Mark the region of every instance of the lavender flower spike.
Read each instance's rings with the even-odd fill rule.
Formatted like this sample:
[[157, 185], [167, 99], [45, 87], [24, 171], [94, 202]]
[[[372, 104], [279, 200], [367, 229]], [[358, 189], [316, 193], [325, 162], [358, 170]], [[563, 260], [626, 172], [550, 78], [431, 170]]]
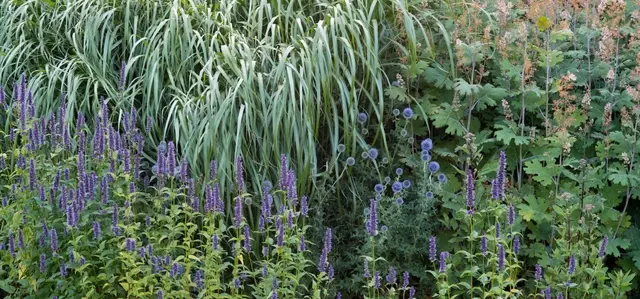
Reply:
[[470, 215], [474, 213], [475, 205], [475, 194], [474, 187], [475, 189], [473, 174], [471, 169], [470, 167], [467, 171], [467, 186], [466, 190], [467, 204], [468, 211], [466, 212]]
[[236, 161], [236, 185], [240, 194], [244, 193], [245, 190], [244, 173], [243, 161], [241, 156], [237, 156]]
[[568, 270], [568, 274], [570, 274], [570, 275], [574, 273], [576, 268], [576, 260], [574, 255], [571, 255], [569, 261]]
[[542, 279], [543, 271], [542, 273], [542, 268], [540, 264], [536, 264], [535, 267], [535, 272], [534, 277], [536, 281], [540, 281]]
[[497, 172], [496, 183], [497, 198], [496, 199], [504, 200], [505, 185], [506, 177], [506, 155], [504, 151], [500, 151], [499, 163], [499, 167]]
[[436, 261], [437, 257], [436, 241], [436, 237], [435, 236], [431, 236], [429, 240], [429, 260], [432, 262]]
[[604, 237], [601, 243], [598, 254], [598, 257], [604, 257], [606, 253], [605, 251], [608, 243], [608, 236], [604, 236]]
[[505, 267], [504, 261], [505, 257], [505, 253], [504, 246], [500, 244], [498, 244], [498, 269], [501, 271], [503, 271]]
[[377, 222], [376, 202], [374, 199], [370, 199], [370, 205], [369, 220], [367, 223], [367, 230], [368, 234], [372, 237], [376, 235], [378, 223]]
[[235, 200], [234, 219], [234, 226], [239, 229], [242, 222], [242, 200], [241, 196], [237, 196]]
[[445, 273], [446, 271], [446, 260], [449, 256], [449, 252], [445, 251], [443, 251], [442, 253], [441, 251], [439, 262], [439, 272], [441, 273]]

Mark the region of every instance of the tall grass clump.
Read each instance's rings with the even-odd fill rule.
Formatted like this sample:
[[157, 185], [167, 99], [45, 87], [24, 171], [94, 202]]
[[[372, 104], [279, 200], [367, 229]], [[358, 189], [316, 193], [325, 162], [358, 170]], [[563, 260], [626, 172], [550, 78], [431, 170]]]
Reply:
[[[154, 150], [162, 140], [171, 138], [180, 152], [184, 153], [196, 177], [211, 177], [207, 161], [217, 156], [221, 185], [230, 186], [233, 167], [232, 158], [244, 151], [247, 172], [257, 179], [247, 182], [252, 190], [260, 190], [260, 178], [277, 172], [277, 164], [266, 162], [276, 160], [284, 152], [301, 167], [296, 168], [301, 190], [310, 191], [310, 182], [324, 175], [337, 175], [337, 169], [325, 169], [322, 165], [324, 158], [337, 156], [336, 146], [342, 142], [352, 154], [363, 141], [354, 126], [358, 121], [355, 111], [366, 110], [375, 119], [383, 114], [383, 87], [389, 84], [384, 66], [389, 53], [404, 53], [414, 58], [416, 43], [428, 48], [430, 43], [424, 30], [412, 17], [401, 1], [203, 1], [100, 1], [5, 1], [0, 6], [0, 23], [5, 29], [0, 34], [0, 81], [16, 80], [22, 70], [27, 72], [37, 96], [56, 100], [38, 103], [38, 109], [46, 115], [60, 104], [60, 92], [65, 94], [67, 111], [82, 112], [90, 121], [98, 112], [95, 102], [102, 94], [108, 98], [108, 106], [116, 111], [137, 108], [141, 121], [138, 129], [144, 129], [146, 140], [145, 157], [154, 161]], [[397, 42], [396, 22], [406, 28], [401, 42]], [[382, 150], [388, 150], [385, 138], [381, 135]], [[123, 114], [113, 116], [123, 122]]]
[[[318, 255], [310, 253], [310, 243], [305, 237], [309, 213], [308, 198], [297, 191], [296, 175], [285, 154], [278, 158], [283, 168], [277, 183], [261, 181], [261, 193], [250, 193], [247, 187], [248, 177], [241, 154], [231, 160], [234, 170], [233, 189], [223, 194], [217, 166], [222, 160], [214, 160], [210, 163], [212, 176], [204, 181], [189, 175], [190, 165], [185, 156], [178, 154], [174, 142], [160, 142], [157, 151], [157, 163], [150, 171], [140, 167], [145, 140], [137, 124], [139, 118], [135, 110], [125, 112], [109, 109], [104, 99], [90, 129], [82, 113], [77, 114], [75, 125], [69, 121], [71, 112], [63, 105], [55, 112], [42, 117], [38, 107], [49, 99], [35, 96], [23, 75], [17, 83], [15, 96], [0, 103], [4, 107], [0, 119], [9, 125], [9, 130], [0, 132], [0, 179], [2, 199], [0, 210], [0, 295], [18, 298], [74, 298], [79, 296], [110, 298], [298, 298], [308, 295], [317, 298], [332, 296], [327, 290], [334, 277], [331, 228], [325, 228], [322, 254]], [[252, 230], [248, 216], [253, 206], [260, 210], [259, 223]], [[116, 125], [111, 121], [114, 114], [126, 115], [126, 121]], [[232, 200], [225, 200], [225, 194], [233, 194]]]

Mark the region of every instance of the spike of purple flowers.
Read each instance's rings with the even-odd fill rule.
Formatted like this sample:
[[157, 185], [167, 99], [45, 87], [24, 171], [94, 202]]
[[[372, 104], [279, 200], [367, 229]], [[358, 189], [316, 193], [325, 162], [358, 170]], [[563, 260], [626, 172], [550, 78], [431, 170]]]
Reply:
[[504, 247], [501, 243], [497, 245], [498, 249], [498, 269], [501, 271], [503, 271], [505, 267], [504, 261], [505, 257], [505, 252]]
[[370, 199], [369, 220], [367, 223], [367, 230], [368, 234], [372, 237], [375, 236], [378, 228], [377, 215], [376, 206], [376, 202], [374, 199]]
[[58, 243], [57, 232], [55, 228], [54, 228], [50, 230], [51, 246], [52, 251], [57, 252], [58, 248]]
[[176, 163], [175, 146], [173, 142], [174, 141], [169, 141], [167, 147], [167, 159], [166, 157], [167, 169], [168, 175], [171, 177], [175, 177]]
[[535, 267], [535, 272], [534, 277], [536, 281], [540, 281], [542, 279], [543, 271], [542, 273], [542, 268], [540, 264], [536, 264]]
[[9, 250], [11, 255], [14, 256], [16, 255], [15, 246], [15, 239], [14, 234], [11, 230], [9, 233]]
[[287, 190], [288, 182], [288, 165], [287, 156], [283, 154], [281, 155], [280, 172], [279, 185], [281, 190]]
[[513, 242], [513, 248], [514, 252], [516, 255], [519, 254], [520, 250], [520, 238], [517, 236], [515, 236]]
[[300, 206], [300, 211], [303, 216], [308, 216], [308, 200], [307, 196], [302, 196]]
[[604, 238], [602, 239], [598, 253], [598, 257], [604, 257], [606, 253], [606, 251], [605, 253], [607, 247], [608, 241], [608, 236], [604, 236]]
[[243, 161], [241, 156], [237, 156], [236, 161], [236, 185], [238, 189], [239, 194], [243, 194], [245, 190], [244, 173]]
[[37, 183], [36, 170], [35, 166], [35, 162], [33, 158], [30, 159], [29, 178], [29, 187], [31, 191], [35, 190], [35, 187]]
[[574, 273], [576, 268], [576, 260], [574, 255], [572, 254], [569, 259], [568, 270], [568, 274], [570, 275]]
[[449, 256], [449, 252], [445, 251], [444, 251], [440, 253], [439, 266], [439, 272], [441, 273], [445, 273], [446, 271], [446, 261]]
[[277, 239], [277, 243], [276, 243], [278, 247], [282, 247], [284, 244], [284, 226], [281, 221], [280, 218], [277, 218], [276, 221]]
[[387, 283], [391, 284], [395, 284], [397, 279], [397, 273], [395, 269], [396, 268], [390, 267], [387, 274], [386, 279]]
[[500, 154], [499, 161], [499, 165], [497, 173], [496, 181], [498, 197], [497, 199], [504, 200], [505, 187], [506, 175], [506, 155], [504, 151], [501, 151]]
[[467, 204], [468, 211], [466, 212], [470, 215], [474, 213], [475, 205], [475, 193], [474, 188], [475, 190], [473, 174], [471, 169], [470, 167], [467, 171], [467, 186], [466, 190]]
[[407, 289], [407, 288], [409, 284], [409, 273], [408, 271], [404, 271], [403, 274], [403, 282], [402, 289]]
[[436, 238], [435, 236], [431, 236], [429, 240], [429, 258], [431, 262], [432, 262], [436, 261], [437, 257]]
[[368, 260], [365, 259], [364, 264], [364, 269], [363, 276], [364, 278], [368, 278], [370, 277], [370, 273]]
[[486, 233], [483, 232], [481, 239], [480, 252], [481, 250], [482, 255], [486, 255], [487, 247], [487, 240]]

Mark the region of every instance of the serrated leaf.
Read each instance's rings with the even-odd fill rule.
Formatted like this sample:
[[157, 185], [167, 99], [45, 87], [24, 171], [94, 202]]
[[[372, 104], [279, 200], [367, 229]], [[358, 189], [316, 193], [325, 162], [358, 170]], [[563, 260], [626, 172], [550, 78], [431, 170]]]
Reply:
[[510, 145], [512, 139], [516, 145], [524, 145], [529, 144], [529, 136], [520, 136], [512, 127], [502, 124], [498, 124], [495, 126], [497, 129], [494, 133], [496, 137], [496, 140], [501, 141], [506, 145]]
[[449, 73], [444, 70], [444, 69], [440, 67], [434, 68], [436, 67], [427, 67], [423, 74], [424, 79], [429, 83], [433, 84], [436, 88], [444, 88], [449, 90], [452, 89], [453, 81], [448, 77]]
[[554, 174], [553, 170], [548, 166], [543, 166], [539, 160], [526, 161], [524, 170], [528, 174], [533, 175], [533, 179], [538, 182], [540, 182], [543, 186], [547, 186], [553, 183], [552, 178]]
[[450, 104], [446, 103], [442, 103], [440, 109], [435, 111], [430, 117], [433, 119], [434, 125], [437, 129], [438, 128], [446, 127], [445, 132], [452, 135], [462, 136], [466, 133], [466, 129], [460, 121], [460, 117], [457, 111], [454, 111]]
[[454, 86], [454, 90], [456, 90], [461, 97], [471, 96], [479, 93], [480, 89], [480, 85], [474, 84], [470, 84], [463, 79], [459, 78], [458, 77], [455, 81]]
[[620, 252], [618, 248], [624, 249], [628, 249], [631, 244], [629, 240], [625, 238], [618, 237], [618, 238], [609, 241], [606, 250], [605, 249], [606, 254], [610, 254], [614, 256], [615, 257], [620, 257]]

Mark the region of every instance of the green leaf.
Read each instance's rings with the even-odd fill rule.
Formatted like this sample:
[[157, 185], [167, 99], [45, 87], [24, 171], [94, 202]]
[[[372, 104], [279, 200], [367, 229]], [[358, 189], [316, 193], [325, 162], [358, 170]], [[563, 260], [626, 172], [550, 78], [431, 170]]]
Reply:
[[410, 100], [406, 93], [406, 90], [403, 88], [395, 86], [389, 86], [385, 91], [385, 95], [389, 97], [390, 99], [395, 100], [406, 102]]
[[423, 76], [427, 82], [432, 84], [438, 88], [444, 88], [448, 90], [452, 89], [453, 85], [453, 81], [449, 77], [449, 73], [444, 70], [444, 69], [440, 67], [436, 68], [432, 67], [427, 67], [424, 71]]
[[614, 256], [615, 257], [620, 257], [620, 252], [617, 248], [624, 249], [628, 249], [631, 244], [631, 243], [628, 239], [619, 237], [612, 240], [610, 240], [605, 251], [607, 253], [605, 254], [610, 254]]
[[524, 170], [528, 174], [533, 175], [533, 179], [538, 182], [540, 182], [543, 186], [547, 186], [553, 183], [554, 168], [550, 168], [550, 165], [544, 166], [539, 160], [526, 161]]
[[460, 111], [454, 111], [450, 104], [446, 103], [442, 103], [440, 109], [434, 111], [430, 116], [433, 120], [435, 128], [439, 128], [446, 127], [445, 132], [452, 135], [462, 136], [466, 133], [466, 129], [460, 121]]
[[479, 111], [483, 110], [490, 106], [495, 106], [499, 100], [503, 99], [508, 95], [507, 90], [503, 88], [495, 87], [490, 84], [485, 84], [481, 89], [478, 95], [477, 103], [475, 109]]
[[503, 142], [507, 146], [511, 144], [512, 139], [515, 143], [515, 145], [524, 145], [529, 144], [529, 136], [520, 136], [518, 132], [517, 132], [510, 126], [502, 124], [496, 124], [494, 127], [498, 129], [495, 132], [496, 139]]
[[454, 90], [456, 90], [461, 97], [471, 96], [479, 93], [480, 89], [480, 85], [474, 84], [470, 84], [463, 79], [459, 78], [457, 78], [456, 80], [455, 78]]

